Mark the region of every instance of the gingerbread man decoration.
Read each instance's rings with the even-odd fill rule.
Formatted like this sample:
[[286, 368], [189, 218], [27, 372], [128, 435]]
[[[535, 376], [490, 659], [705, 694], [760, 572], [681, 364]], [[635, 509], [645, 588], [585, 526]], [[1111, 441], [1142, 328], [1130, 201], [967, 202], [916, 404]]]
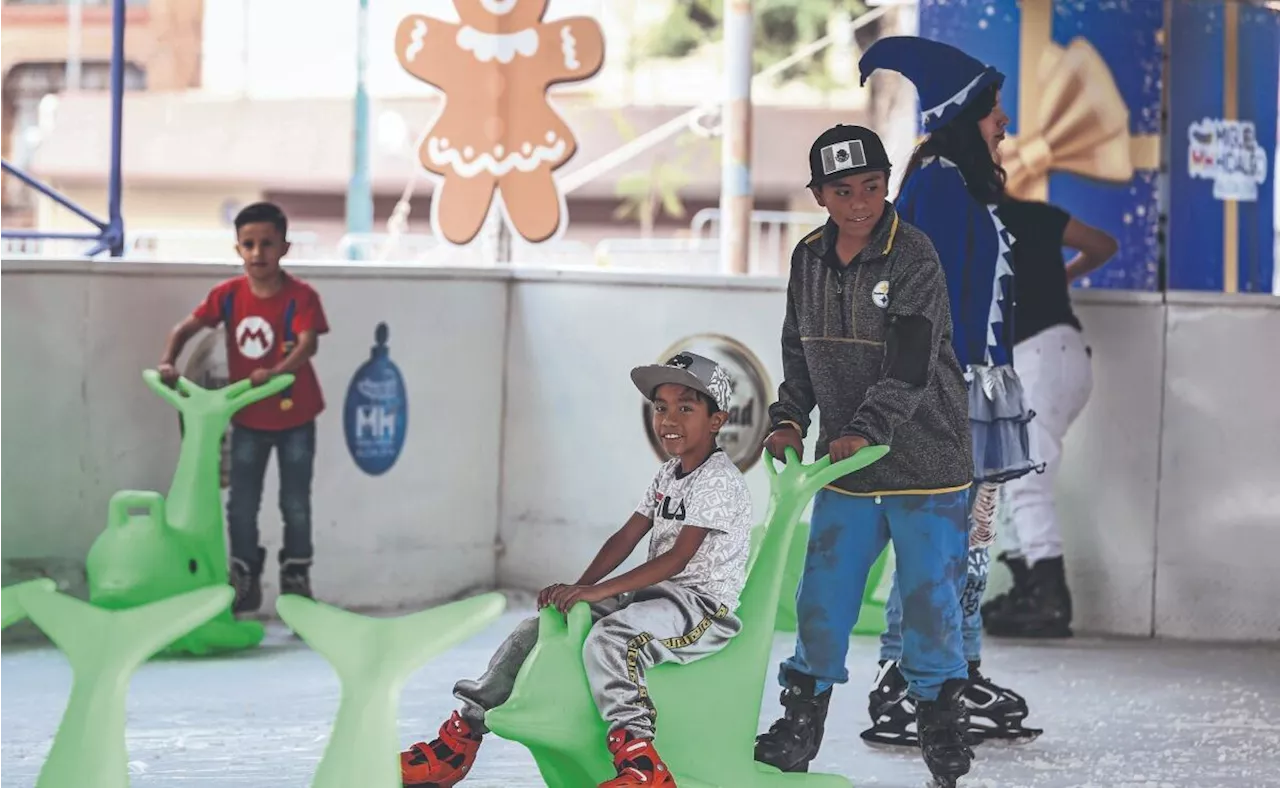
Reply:
[[498, 191], [510, 227], [528, 242], [538, 243], [554, 237], [566, 223], [566, 207], [552, 173], [574, 155], [577, 146], [572, 132], [548, 102], [547, 91], [551, 85], [589, 79], [603, 63], [603, 33], [597, 21], [585, 16], [542, 22], [548, 0], [454, 0], [460, 25], [419, 14], [402, 19], [396, 34], [396, 54], [405, 71], [444, 92], [444, 105], [418, 152], [423, 167], [441, 179], [431, 202], [432, 226], [436, 235], [461, 246], [475, 239]]

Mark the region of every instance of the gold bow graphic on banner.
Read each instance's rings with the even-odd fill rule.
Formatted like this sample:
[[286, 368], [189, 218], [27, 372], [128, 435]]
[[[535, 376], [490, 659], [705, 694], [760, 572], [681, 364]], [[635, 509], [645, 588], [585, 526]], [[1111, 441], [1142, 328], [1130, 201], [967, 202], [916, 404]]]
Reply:
[[[1129, 111], [1104, 60], [1087, 40], [1077, 37], [1065, 48], [1051, 42], [1042, 43], [1035, 76], [1023, 71], [1020, 78], [1033, 83], [1036, 90], [1020, 92], [1019, 128], [1024, 131], [1021, 137], [1008, 137], [1001, 146], [1002, 162], [1008, 176], [1007, 189], [1012, 196], [1032, 200], [1047, 200], [1049, 172], [1068, 172], [1105, 182], [1126, 183], [1132, 179], [1135, 169], [1157, 169], [1160, 161], [1159, 135], [1129, 135]], [[1033, 43], [1023, 39], [1024, 54]], [[1023, 102], [1029, 94], [1036, 97], [1035, 102]]]

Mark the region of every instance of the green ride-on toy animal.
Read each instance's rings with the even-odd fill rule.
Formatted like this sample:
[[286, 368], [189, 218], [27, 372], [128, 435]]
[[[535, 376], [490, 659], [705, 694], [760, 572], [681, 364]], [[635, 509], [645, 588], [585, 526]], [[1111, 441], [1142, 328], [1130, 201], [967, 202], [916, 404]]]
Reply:
[[[116, 493], [109, 502], [108, 525], [90, 549], [86, 563], [90, 603], [103, 608], [119, 610], [137, 607], [198, 589], [228, 584], [228, 568], [220, 480], [221, 440], [233, 414], [245, 406], [269, 397], [292, 385], [293, 375], [281, 375], [256, 388], [247, 380], [209, 391], [182, 377], [173, 389], [164, 383], [153, 369], [142, 372], [146, 385], [180, 412], [184, 426], [178, 463], [167, 497], [155, 492], [128, 490]], [[229, 607], [167, 646], [163, 653], [200, 655], [255, 647], [263, 640], [264, 626], [260, 621], [234, 619]]]
[[[888, 453], [888, 447], [867, 447], [834, 466], [827, 457], [806, 467], [791, 448], [783, 472], [777, 472], [771, 457], [765, 456], [772, 492], [764, 536], [749, 563], [748, 575], [737, 613], [744, 627], [721, 651], [689, 665], [663, 664], [646, 670], [646, 683], [659, 714], [655, 743], [681, 788], [761, 788], [786, 785], [808, 788], [851, 788], [849, 779], [828, 774], [786, 774], [754, 760], [754, 743], [769, 664], [786, 561], [799, 519], [813, 494], [830, 482], [870, 465]], [[606, 728], [592, 699], [582, 659], [584, 641], [592, 625], [589, 604], [578, 603], [564, 616], [549, 606], [540, 612], [538, 642], [521, 668], [509, 701], [485, 714], [485, 723], [496, 735], [528, 746], [549, 788], [573, 788], [597, 784], [615, 775], [605, 746]]]

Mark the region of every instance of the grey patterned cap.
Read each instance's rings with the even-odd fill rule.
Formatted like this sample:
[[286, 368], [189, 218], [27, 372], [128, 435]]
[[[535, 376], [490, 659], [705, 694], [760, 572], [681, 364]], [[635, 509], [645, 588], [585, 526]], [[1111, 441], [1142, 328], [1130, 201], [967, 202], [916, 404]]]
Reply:
[[732, 393], [732, 383], [727, 373], [721, 365], [705, 357], [690, 352], [680, 352], [664, 364], [635, 367], [631, 373], [632, 381], [646, 398], [651, 400], [658, 386], [669, 383], [683, 385], [707, 395], [715, 402], [720, 410], [728, 411]]

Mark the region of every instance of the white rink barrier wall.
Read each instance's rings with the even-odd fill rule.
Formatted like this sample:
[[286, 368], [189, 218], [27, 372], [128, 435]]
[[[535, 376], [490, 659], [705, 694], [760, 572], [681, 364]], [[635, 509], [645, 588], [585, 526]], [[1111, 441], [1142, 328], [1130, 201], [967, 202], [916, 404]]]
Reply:
[[[739, 408], [725, 437], [734, 456], [749, 464], [780, 375], [778, 338], [786, 284], [781, 280], [558, 271], [293, 264], [287, 267], [319, 290], [331, 325], [315, 363], [328, 405], [319, 422], [313, 501], [316, 594], [330, 603], [366, 611], [414, 608], [484, 587], [535, 588], [576, 578], [605, 537], [630, 514], [659, 461], [648, 439], [643, 400], [627, 378], [631, 366], [658, 361], [678, 346], [718, 355], [732, 366]], [[1075, 296], [1096, 366], [1093, 398], [1068, 439], [1059, 500], [1079, 632], [1210, 640], [1280, 641], [1280, 586], [1273, 571], [1280, 539], [1280, 298], [1083, 291]], [[42, 573], [83, 588], [83, 558], [105, 523], [107, 500], [120, 488], [167, 490], [180, 442], [176, 414], [144, 386], [139, 373], [156, 363], [166, 332], [218, 281], [239, 272], [233, 265], [25, 260], [3, 262], [3, 436], [2, 553], [5, 585]], [[342, 410], [349, 383], [370, 356], [377, 324], [389, 326], [389, 356], [404, 378], [408, 414], [405, 444], [394, 466], [380, 476], [363, 472], [347, 449]], [[281, 534], [273, 460], [264, 494], [259, 526], [269, 555], [264, 610], [274, 606], [274, 560]], [[757, 461], [747, 471], [760, 518], [768, 498], [765, 471]]]

